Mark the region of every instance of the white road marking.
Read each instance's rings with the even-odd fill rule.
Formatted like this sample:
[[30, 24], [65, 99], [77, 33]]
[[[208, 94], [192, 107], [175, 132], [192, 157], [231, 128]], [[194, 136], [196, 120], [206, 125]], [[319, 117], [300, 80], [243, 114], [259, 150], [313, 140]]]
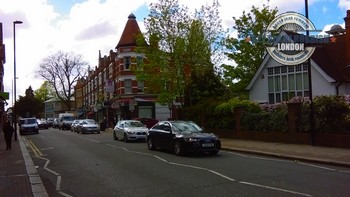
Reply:
[[96, 143], [102, 143], [100, 141], [91, 139], [87, 139], [90, 141]]
[[56, 177], [56, 191], [63, 196], [68, 197], [73, 197], [69, 195], [63, 192], [62, 192], [60, 187], [62, 182], [62, 178], [60, 174], [54, 171], [47, 167], [49, 165], [50, 161], [50, 160], [41, 156], [38, 156], [36, 157], [46, 161], [44, 166], [43, 168], [47, 171], [55, 175]]
[[350, 171], [336, 170], [338, 169], [332, 168], [331, 168], [319, 165], [311, 164], [312, 163], [299, 162], [298, 160], [276, 159], [265, 157], [261, 157], [245, 155], [243, 154], [237, 153], [226, 151], [224, 151], [230, 154], [236, 155], [248, 158], [252, 158], [256, 159], [267, 160], [283, 162], [292, 163], [298, 163], [298, 164], [307, 166], [311, 167], [318, 168], [331, 171], [335, 171], [347, 173], [350, 173]]
[[264, 160], [274, 161], [287, 162], [291, 162], [287, 160], [273, 158], [263, 157], [248, 155], [234, 152], [226, 151], [225, 152], [229, 154], [236, 155], [247, 158], [252, 158]]
[[53, 150], [55, 148], [53, 147], [49, 147], [45, 148], [41, 148], [40, 150]]
[[323, 169], [325, 170], [336, 171], [336, 169], [326, 167], [318, 165], [311, 164], [302, 162], [299, 162], [299, 164], [312, 167]]
[[58, 193], [63, 196], [66, 197], [74, 197], [72, 196], [67, 194], [61, 191], [58, 192]]
[[61, 180], [61, 176], [58, 176], [56, 182], [56, 191], [60, 191]]
[[350, 171], [346, 170], [338, 170], [338, 172], [346, 173], [350, 173]]
[[279, 188], [267, 186], [253, 183], [241, 181], [238, 181], [239, 183], [253, 186], [269, 189], [274, 190], [280, 191], [288, 193], [295, 194], [303, 196], [312, 196], [312, 195], [304, 193], [297, 192], [289, 190], [287, 190]]
[[170, 165], [174, 165], [201, 170], [209, 172], [223, 178], [232, 182], [237, 182], [239, 183], [253, 186], [258, 187], [274, 190], [295, 194], [303, 196], [312, 196], [309, 194], [307, 194], [285, 189], [267, 186], [253, 183], [242, 181], [238, 181], [232, 178], [222, 174], [216, 171], [206, 168], [190, 165], [167, 161], [167, 160], [159, 156], [152, 154], [146, 154], [141, 152], [133, 151], [128, 150], [126, 147], [116, 146], [112, 146], [114, 145], [107, 144], [107, 146], [111, 147], [125, 150], [127, 152], [138, 154], [146, 155], [147, 156], [151, 156], [166, 163]]

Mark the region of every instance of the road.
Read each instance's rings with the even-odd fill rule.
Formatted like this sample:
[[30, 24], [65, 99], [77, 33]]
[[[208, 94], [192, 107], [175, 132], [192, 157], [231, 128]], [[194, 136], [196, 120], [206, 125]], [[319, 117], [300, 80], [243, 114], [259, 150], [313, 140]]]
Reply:
[[313, 164], [225, 151], [221, 151], [215, 156], [197, 154], [184, 156], [178, 156], [166, 151], [149, 151], [145, 142], [133, 142], [127, 143], [113, 140], [112, 135], [103, 132], [99, 134], [79, 134], [66, 130], [60, 130], [51, 128], [47, 130], [40, 130], [39, 135], [23, 135], [27, 142], [29, 152], [49, 195], [54, 197], [65, 196], [131, 196], [173, 197], [186, 196], [218, 196], [222, 197], [229, 196], [350, 196], [350, 169], [338, 167]]

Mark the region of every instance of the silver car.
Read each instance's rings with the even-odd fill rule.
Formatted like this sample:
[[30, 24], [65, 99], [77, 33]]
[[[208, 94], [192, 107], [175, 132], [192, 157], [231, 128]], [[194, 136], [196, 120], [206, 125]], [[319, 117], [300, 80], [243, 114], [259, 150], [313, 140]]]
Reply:
[[124, 140], [124, 142], [140, 140], [144, 141], [146, 139], [146, 135], [148, 131], [148, 128], [139, 121], [137, 120], [120, 120], [122, 121], [118, 121], [113, 131], [113, 138], [116, 140]]
[[84, 119], [80, 120], [76, 128], [76, 132], [79, 133], [81, 133], [80, 132], [84, 134], [87, 133], [100, 133], [100, 127], [98, 123], [95, 120], [91, 119]]
[[73, 132], [77, 132], [77, 128], [79, 124], [80, 120], [81, 119], [78, 119], [74, 120], [71, 126], [71, 131]]

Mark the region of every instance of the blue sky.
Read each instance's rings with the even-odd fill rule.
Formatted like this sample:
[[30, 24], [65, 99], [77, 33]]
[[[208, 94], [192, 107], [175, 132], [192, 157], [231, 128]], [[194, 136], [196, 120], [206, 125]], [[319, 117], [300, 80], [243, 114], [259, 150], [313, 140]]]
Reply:
[[[113, 0], [0, 0], [0, 22], [3, 23], [4, 44], [6, 45], [6, 59], [4, 81], [4, 87], [6, 92], [11, 92], [13, 77], [13, 34], [12, 30], [13, 21], [18, 20], [24, 21], [22, 25], [16, 25], [16, 40], [17, 89], [18, 95], [24, 95], [25, 90], [31, 85], [34, 90], [40, 87], [44, 81], [34, 75], [41, 60], [51, 54], [58, 50], [71, 51], [82, 55], [92, 68], [97, 66], [99, 50], [104, 55], [108, 55], [109, 51], [113, 50], [120, 38], [129, 14], [133, 13], [137, 18], [141, 31], [144, 31], [143, 19], [148, 15], [148, 5], [152, 2], [157, 2], [157, 0], [131, 0], [127, 1]], [[221, 5], [219, 10], [223, 26], [232, 30], [233, 22], [232, 17], [240, 17], [244, 11], [248, 12], [253, 5], [259, 7], [264, 4], [268, 4], [272, 7], [277, 7], [281, 13], [288, 11], [294, 11], [305, 15], [305, 0], [251, 0], [239, 1], [239, 4], [232, 0], [218, 0]], [[343, 19], [346, 15], [346, 10], [350, 10], [350, 0], [309, 0], [309, 18], [314, 24], [317, 30], [329, 30], [333, 24], [341, 24], [344, 28], [344, 21]], [[180, 5], [186, 5], [192, 13], [195, 9], [213, 0], [179, 0]]]
[[[338, 1], [332, 0], [334, 1], [332, 1], [321, 0], [314, 3], [309, 6], [309, 18], [314, 24], [317, 30], [318, 29], [323, 29], [326, 25], [335, 23], [342, 24], [344, 23], [343, 17], [344, 18], [346, 14], [346, 9], [338, 6]], [[301, 15], [302, 14], [306, 14], [304, 10], [300, 10]], [[350, 1], [348, 1], [348, 4], [350, 4]]]
[[[332, 0], [322, 0], [312, 1], [308, 0], [309, 8], [309, 19], [313, 22], [317, 29], [323, 29], [327, 25], [331, 23], [337, 23], [341, 24], [344, 22], [343, 19], [345, 16], [346, 4], [350, 5], [350, 0], [343, 1], [344, 6], [342, 8], [339, 4], [340, 1]], [[74, 5], [87, 1], [85, 0], [48, 0], [48, 3], [54, 5], [54, 10], [59, 13], [63, 15], [68, 15], [71, 9]], [[138, 17], [139, 21], [148, 15], [148, 6], [146, 2], [143, 6], [140, 6], [136, 11], [132, 12]], [[305, 15], [305, 6], [304, 8], [305, 1], [301, 2], [302, 6], [298, 6], [297, 10], [288, 10], [291, 11], [295, 11]], [[270, 1], [271, 6], [273, 6], [273, 1]], [[281, 11], [285, 11], [284, 7]], [[100, 2], [102, 3], [105, 2], [101, 0]]]

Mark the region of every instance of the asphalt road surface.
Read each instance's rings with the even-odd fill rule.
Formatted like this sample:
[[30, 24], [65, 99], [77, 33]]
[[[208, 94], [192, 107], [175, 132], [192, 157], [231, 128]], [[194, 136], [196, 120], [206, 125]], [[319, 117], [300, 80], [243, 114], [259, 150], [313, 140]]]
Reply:
[[270, 196], [350, 196], [350, 169], [345, 168], [293, 161], [225, 151], [220, 151], [218, 155], [212, 156], [200, 154], [194, 154], [183, 156], [177, 156], [170, 152], [158, 150], [154, 151], [148, 150], [145, 142], [132, 142], [128, 143], [113, 140], [112, 134], [103, 133], [97, 134], [79, 134], [66, 130], [60, 130], [51, 128], [47, 130], [40, 130], [39, 135], [28, 135], [22, 136], [27, 139], [28, 150], [38, 171], [48, 193], [52, 197], [65, 196], [86, 197], [91, 196], [144, 197], [142, 196], [156, 197], [189, 196], [193, 197], [214, 196]]

